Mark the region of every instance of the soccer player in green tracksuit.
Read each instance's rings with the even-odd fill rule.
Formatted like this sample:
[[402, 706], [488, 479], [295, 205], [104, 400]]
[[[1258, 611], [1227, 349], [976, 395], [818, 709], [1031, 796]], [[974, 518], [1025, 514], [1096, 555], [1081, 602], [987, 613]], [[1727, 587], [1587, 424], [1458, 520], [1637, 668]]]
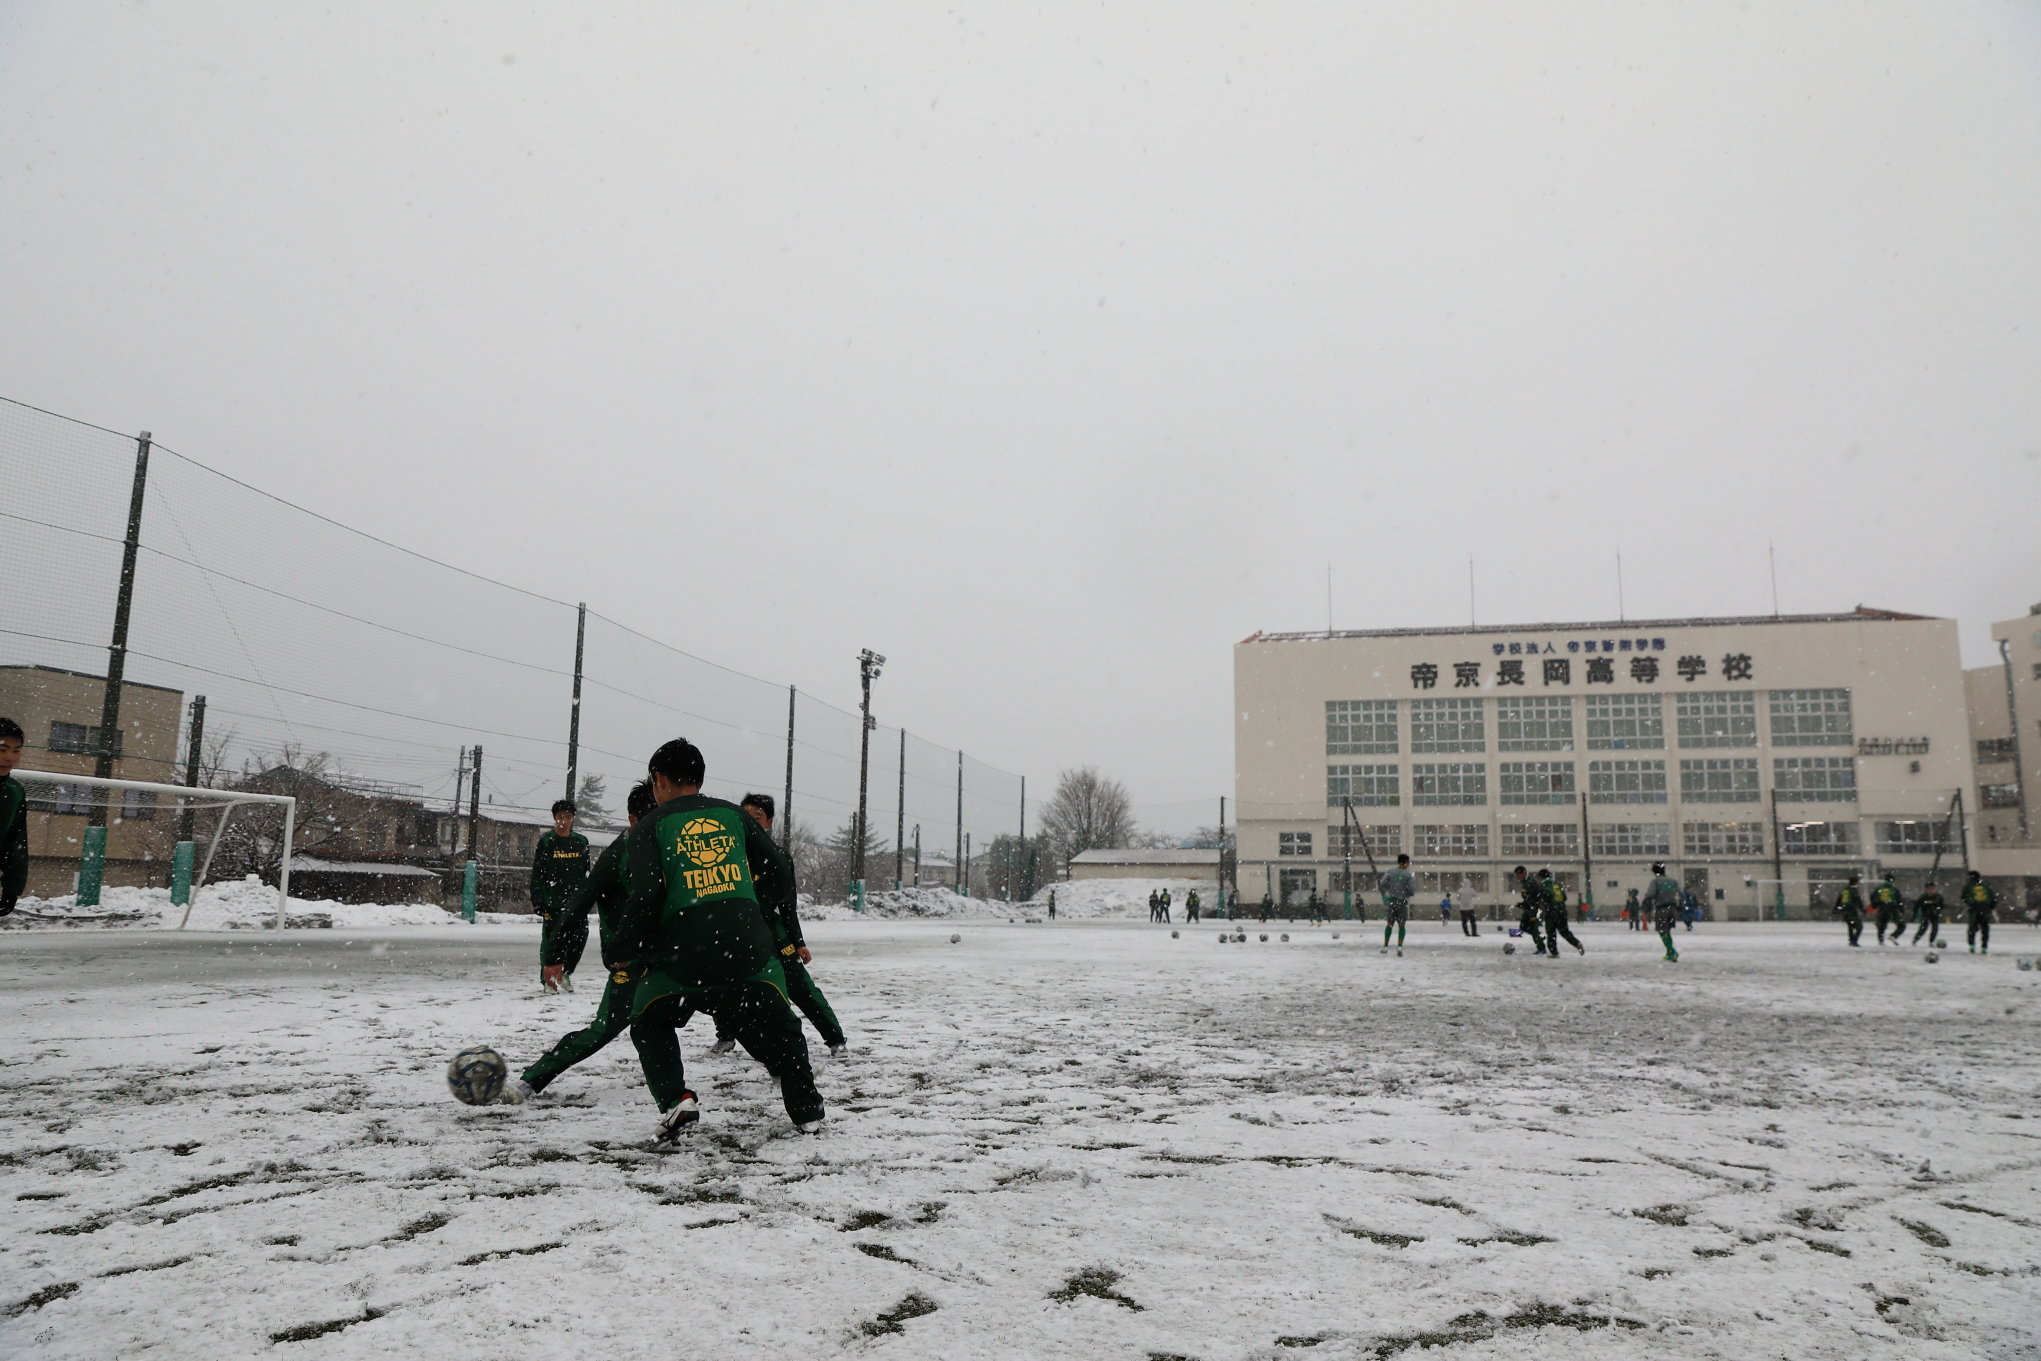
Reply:
[[1927, 937], [1931, 947], [1939, 945], [1939, 932], [1944, 919], [1945, 902], [1934, 882], [1929, 882], [1915, 902], [1915, 916], [1917, 927], [1912, 943], [1917, 945], [1923, 936]]
[[1874, 912], [1878, 943], [1882, 946], [1887, 943], [1886, 932], [1891, 929], [1893, 944], [1903, 944], [1906, 924], [1906, 906], [1903, 895], [1896, 886], [1893, 873], [1888, 870], [1877, 888], [1872, 890], [1871, 901]]
[[699, 1103], [686, 1083], [678, 1032], [684, 1008], [728, 1017], [739, 1042], [779, 1080], [785, 1110], [801, 1132], [819, 1132], [825, 1112], [798, 1017], [787, 1002], [785, 976], [759, 900], [774, 894], [778, 866], [770, 836], [736, 805], [700, 793], [706, 767], [701, 751], [684, 738], [662, 744], [648, 762], [656, 805], [629, 834], [629, 890], [613, 944], [611, 981], [632, 987], [632, 1034], [649, 1090], [661, 1113], [654, 1142], [669, 1147], [699, 1123]]
[[[835, 1058], [847, 1053], [847, 1039], [835, 1013], [805, 967], [813, 957], [805, 943], [797, 913], [797, 891], [794, 865], [789, 854], [774, 841], [772, 849], [777, 872], [767, 884], [761, 884], [761, 906], [775, 942], [778, 958], [785, 977], [787, 998], [807, 1017]], [[739, 805], [770, 837], [776, 805], [770, 794], [748, 793]], [[736, 1034], [728, 1019], [717, 1017], [715, 1041], [710, 1052], [727, 1053], [735, 1046]]]
[[1967, 881], [1959, 896], [1966, 910], [1967, 918], [1966, 938], [1971, 952], [1988, 954], [1991, 926], [1995, 918], [1996, 893], [1982, 878], [1980, 872], [1973, 870], [1968, 873]]
[[1394, 932], [1397, 955], [1401, 958], [1408, 920], [1409, 904], [1416, 891], [1414, 878], [1409, 868], [1411, 858], [1406, 854], [1399, 854], [1396, 868], [1380, 876], [1378, 887], [1384, 900], [1385, 916], [1383, 954], [1388, 952], [1392, 930]]
[[1568, 905], [1564, 885], [1554, 879], [1549, 869], [1540, 869], [1538, 878], [1545, 890], [1545, 901], [1543, 905], [1544, 923], [1551, 958], [1558, 958], [1558, 943], [1562, 937], [1584, 956], [1585, 948], [1571, 930], [1568, 920]]
[[1653, 877], [1643, 896], [1640, 907], [1652, 914], [1653, 926], [1664, 945], [1666, 962], [1677, 962], [1679, 956], [1674, 944], [1673, 933], [1682, 904], [1683, 896], [1680, 887], [1668, 876], [1664, 862], [1655, 862], [1651, 867]]
[[[543, 961], [561, 953], [554, 939], [565, 913], [588, 874], [590, 859], [588, 838], [572, 830], [577, 810], [573, 802], [564, 798], [551, 805], [555, 831], [540, 835], [534, 854], [529, 885], [530, 899], [541, 922], [542, 985], [547, 991], [572, 990], [572, 975], [582, 953], [579, 945], [565, 959], [560, 973], [547, 977]], [[586, 945], [585, 919], [579, 940]]]
[[1525, 866], [1519, 865], [1512, 870], [1520, 897], [1519, 910], [1519, 930], [1532, 938], [1536, 947], [1535, 954], [1546, 955], [1546, 944], [1542, 929], [1543, 914], [1548, 895], [1541, 881], [1530, 874]]
[[1859, 948], [1863, 922], [1864, 895], [1859, 887], [1861, 876], [1854, 873], [1849, 876], [1848, 884], [1838, 894], [1832, 910], [1843, 917], [1848, 937], [1848, 945]]
[[[603, 957], [609, 958], [628, 885], [628, 832], [603, 850], [570, 904], [560, 910], [542, 948], [542, 976], [551, 986], [563, 975], [567, 960], [578, 958], [586, 945], [588, 912], [597, 911]], [[631, 999], [629, 985], [607, 982], [594, 1018], [587, 1027], [562, 1037], [548, 1052], [524, 1071], [517, 1082], [505, 1088], [499, 1100], [518, 1105], [537, 1096], [560, 1074], [599, 1051], [631, 1025]], [[650, 782], [641, 782], [630, 790], [625, 804], [630, 828], [654, 807]]]
[[25, 792], [21, 783], [11, 777], [23, 753], [26, 733], [14, 719], [0, 717], [0, 918], [11, 914], [26, 885], [28, 870], [28, 854]]

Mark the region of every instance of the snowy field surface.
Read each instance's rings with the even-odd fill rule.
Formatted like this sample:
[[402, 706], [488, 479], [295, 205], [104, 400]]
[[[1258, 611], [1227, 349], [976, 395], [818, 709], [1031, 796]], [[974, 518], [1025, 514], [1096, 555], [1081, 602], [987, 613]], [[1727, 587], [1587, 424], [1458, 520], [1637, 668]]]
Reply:
[[[23, 898], [14, 914], [0, 920], [0, 930], [77, 929], [138, 929], [249, 930], [275, 926], [277, 890], [251, 878], [210, 884], [199, 890], [189, 908], [172, 902], [169, 888], [108, 887], [97, 906], [79, 907], [73, 894], [49, 899]], [[291, 896], [287, 906], [287, 923], [359, 929], [459, 924], [459, 915], [432, 903], [384, 904], [353, 904]], [[477, 913], [479, 925], [522, 925], [537, 933], [538, 920], [529, 914]]]
[[[770, 1083], [745, 1056], [710, 1057], [704, 1021], [685, 1035], [704, 1125], [682, 1152], [646, 1152], [652, 1116], [627, 1038], [556, 1082], [557, 1103], [471, 1109], [448, 1098], [441, 1074], [458, 1047], [492, 1042], [520, 1066], [594, 1011], [596, 967], [577, 996], [538, 996], [534, 942], [523, 933], [458, 927], [285, 933], [21, 932], [0, 939], [9, 1041], [0, 1070], [0, 1358], [648, 1357], [1115, 1358], [1684, 1358], [1991, 1361], [2041, 1356], [2041, 977], [2004, 958], [1843, 947], [1839, 928], [1711, 925], [1681, 936], [1682, 963], [1660, 964], [1656, 940], [1606, 924], [1582, 929], [1590, 953], [1549, 962], [1425, 922], [1399, 959], [1366, 927], [1247, 928], [1249, 942], [1220, 944], [1218, 925], [818, 922], [814, 972], [849, 1027], [854, 1054], [818, 1064], [831, 1126], [820, 1138], [790, 1132]], [[2001, 927], [2001, 956], [2041, 951], [2041, 934]]]

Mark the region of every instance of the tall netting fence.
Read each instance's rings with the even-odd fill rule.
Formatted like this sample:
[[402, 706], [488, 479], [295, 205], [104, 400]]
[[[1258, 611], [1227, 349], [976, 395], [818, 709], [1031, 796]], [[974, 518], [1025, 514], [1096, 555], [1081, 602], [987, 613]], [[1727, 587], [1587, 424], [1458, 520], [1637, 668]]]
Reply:
[[[185, 784], [192, 762], [190, 697], [207, 697], [196, 762], [200, 784], [256, 788], [308, 774], [389, 806], [386, 817], [351, 800], [358, 823], [326, 847], [335, 862], [449, 867], [466, 854], [470, 809], [513, 834], [477, 834], [487, 883], [514, 899], [519, 858], [567, 785], [578, 629], [582, 630], [578, 774], [601, 777], [589, 830], [620, 826], [625, 792], [660, 741], [686, 735], [706, 751], [712, 794], [787, 793], [789, 686], [740, 673], [690, 652], [684, 619], [666, 641], [588, 610], [495, 581], [357, 531], [154, 443], [149, 450], [133, 589], [116, 776]], [[14, 585], [0, 633], [0, 715], [15, 707], [28, 730], [24, 766], [72, 768], [105, 745], [97, 727], [138, 455], [137, 439], [0, 398], [1, 558]], [[850, 835], [858, 803], [859, 715], [799, 692], [791, 716], [793, 830], [821, 842]], [[930, 846], [957, 842], [957, 751], [909, 737], [907, 808]], [[870, 882], [890, 885], [899, 809], [899, 728], [872, 730], [866, 814]], [[962, 824], [979, 851], [1020, 824], [1020, 778], [966, 758]], [[843, 884], [814, 882], [818, 897], [840, 898]]]

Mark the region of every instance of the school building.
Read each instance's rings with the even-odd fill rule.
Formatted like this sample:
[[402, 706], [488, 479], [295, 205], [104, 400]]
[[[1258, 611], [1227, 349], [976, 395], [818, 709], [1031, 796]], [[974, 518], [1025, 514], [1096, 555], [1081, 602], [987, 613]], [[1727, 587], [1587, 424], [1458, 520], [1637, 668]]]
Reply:
[[[1382, 869], [1409, 852], [1428, 908], [1442, 890], [1490, 907], [1513, 900], [1511, 867], [1550, 868], [1578, 902], [1586, 889], [1604, 916], [1649, 881], [1649, 863], [1660, 858], [1716, 919], [1822, 916], [1852, 870], [1873, 878], [1889, 868], [1911, 892], [1933, 875], [1947, 892], [1980, 852], [1980, 813], [2006, 814], [2003, 786], [1982, 810], [1968, 697], [1986, 687], [1962, 667], [1955, 621], [1863, 607], [1846, 613], [1252, 635], [1234, 648], [1239, 894], [1299, 903], [1314, 891], [1338, 905], [1351, 867], [1355, 892], [1372, 892], [1369, 854]], [[2032, 622], [2035, 667], [2041, 668], [2041, 617]], [[2025, 747], [2041, 757], [2041, 731], [2029, 728]], [[2041, 702], [2041, 685], [2020, 693]]]

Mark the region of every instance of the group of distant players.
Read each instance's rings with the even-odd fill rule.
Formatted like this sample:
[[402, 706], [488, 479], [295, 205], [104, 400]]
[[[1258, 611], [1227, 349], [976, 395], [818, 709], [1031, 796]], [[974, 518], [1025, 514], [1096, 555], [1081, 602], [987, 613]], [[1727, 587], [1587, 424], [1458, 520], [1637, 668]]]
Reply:
[[[1989, 954], [1991, 928], [1996, 919], [1997, 896], [1978, 870], [1970, 870], [1958, 895], [1966, 915], [1966, 937], [1969, 953]], [[1874, 915], [1878, 945], [1890, 943], [1903, 946], [1909, 920], [1906, 899], [1894, 882], [1894, 873], [1887, 871], [1878, 887], [1871, 891], [1868, 905]], [[1912, 904], [1913, 944], [1918, 945], [1925, 936], [1931, 947], [1938, 947], [1947, 904], [1932, 878]], [[1832, 912], [1843, 919], [1849, 947], [1860, 947], [1867, 902], [1859, 875], [1853, 873], [1833, 904]]]
[[776, 807], [770, 795], [749, 794], [737, 805], [701, 793], [706, 760], [685, 738], [662, 744], [648, 762], [648, 778], [630, 790], [625, 805], [630, 828], [589, 865], [589, 842], [572, 828], [577, 809], [565, 799], [553, 806], [555, 830], [540, 837], [531, 872], [531, 900], [541, 921], [540, 982], [547, 991], [573, 991], [572, 976], [588, 941], [588, 914], [595, 911], [607, 981], [591, 1024], [563, 1037], [504, 1090], [499, 1100], [516, 1105], [538, 1098], [556, 1078], [628, 1029], [660, 1116], [654, 1143], [671, 1146], [699, 1122], [699, 1097], [687, 1086], [678, 1033], [697, 1012], [714, 1017], [717, 1036], [711, 1052], [726, 1053], [740, 1044], [779, 1081], [787, 1114], [804, 1134], [820, 1131], [825, 1113], [795, 1006], [807, 1015], [834, 1056], [848, 1050], [842, 1027], [805, 967], [813, 957], [800, 932], [793, 861], [770, 835]]

